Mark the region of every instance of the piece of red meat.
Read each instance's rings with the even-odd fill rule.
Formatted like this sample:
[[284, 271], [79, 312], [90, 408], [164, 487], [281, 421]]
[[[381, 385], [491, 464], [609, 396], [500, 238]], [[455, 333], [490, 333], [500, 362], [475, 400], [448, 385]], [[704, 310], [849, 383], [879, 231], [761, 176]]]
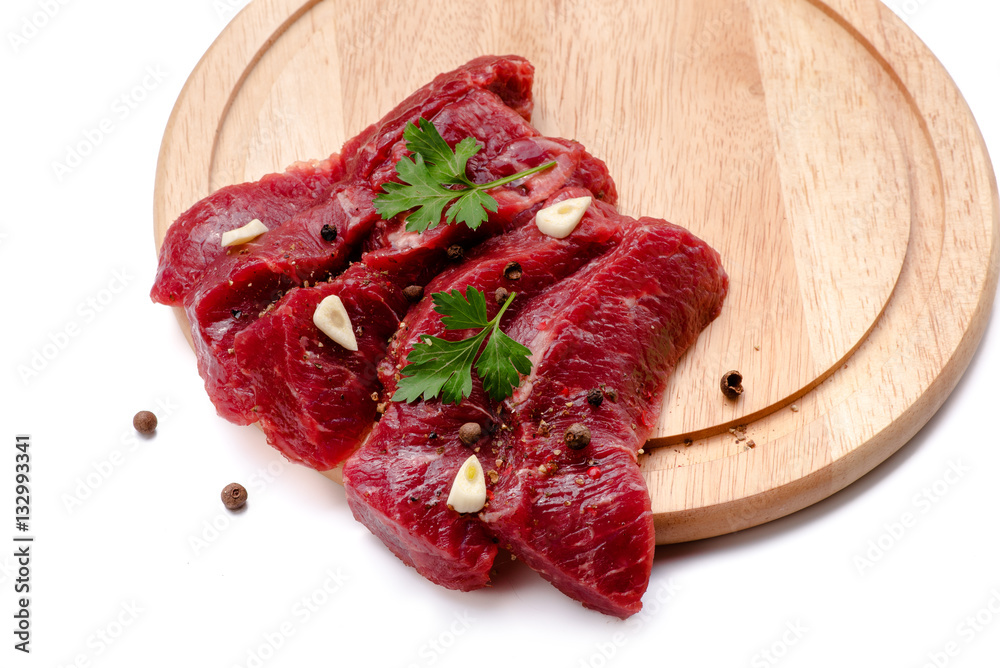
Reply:
[[474, 59], [454, 70], [441, 74], [406, 98], [380, 120], [368, 127], [345, 144], [341, 152], [348, 173], [367, 178], [371, 176], [390, 159], [407, 124], [415, 123], [421, 117], [429, 120], [446, 106], [477, 90], [490, 92], [525, 121], [529, 121], [533, 105], [531, 92], [533, 81], [534, 67], [525, 59], [518, 55], [484, 56]]
[[[473, 394], [458, 404], [442, 404], [438, 399], [410, 404], [392, 402], [360, 450], [345, 463], [344, 480], [348, 502], [354, 514], [401, 559], [429, 579], [448, 588], [468, 590], [487, 584], [497, 545], [475, 515], [462, 515], [447, 507], [445, 502], [458, 467], [475, 451], [487, 473], [497, 468], [492, 442], [494, 432], [501, 427], [493, 403], [484, 393], [478, 377], [473, 375]], [[585, 215], [575, 232], [563, 240], [544, 235], [532, 224], [487, 241], [471, 252], [464, 263], [446, 270], [425, 287], [425, 298], [408, 313], [379, 369], [387, 399], [395, 392], [398, 368], [420, 336], [431, 335], [455, 341], [466, 337], [471, 331], [443, 329], [440, 315], [433, 310], [432, 293], [457, 289], [464, 293], [472, 286], [486, 293], [488, 317], [494, 317], [499, 307], [492, 298], [498, 287], [517, 293], [503, 320], [507, 323], [530, 298], [615, 245], [624, 231], [611, 205], [595, 204]], [[484, 436], [472, 447], [463, 444], [458, 436], [459, 428], [468, 421], [480, 424]], [[580, 189], [565, 189], [546, 204], [589, 193]], [[521, 278], [509, 279], [504, 271], [512, 261], [521, 265]]]
[[[470, 175], [476, 182], [487, 183], [554, 160], [556, 164], [545, 171], [532, 175], [522, 183], [514, 182], [488, 191], [498, 204], [498, 212], [488, 212], [488, 219], [474, 231], [464, 224], [441, 225], [420, 233], [405, 231], [405, 213], [389, 221], [379, 221], [366, 245], [368, 250], [362, 260], [371, 266], [400, 275], [413, 276], [428, 265], [440, 266], [446, 256], [447, 249], [454, 245], [469, 247], [489, 237], [505, 233], [531, 223], [544, 202], [561, 189], [568, 187], [580, 187], [590, 191], [601, 190], [609, 204], [614, 204], [617, 196], [616, 189], [604, 163], [586, 152], [583, 146], [573, 141], [535, 136], [528, 136], [497, 147], [498, 153], [491, 155], [482, 151], [470, 160]], [[473, 164], [483, 154], [482, 159]]]
[[[384, 355], [388, 341], [409, 305], [396, 281], [357, 262], [338, 277], [309, 288], [295, 288], [284, 297], [267, 317], [258, 319], [235, 337], [235, 358], [245, 380], [255, 391], [259, 423], [269, 442], [289, 459], [322, 471], [333, 468], [349, 455], [372, 426], [376, 412], [376, 398], [381, 388], [376, 368]], [[313, 314], [321, 301], [329, 295], [337, 295], [343, 303], [352, 323], [358, 345], [357, 352], [349, 351], [331, 340], [313, 324]]]
[[[508, 403], [516, 419], [499, 440], [499, 454], [505, 461], [495, 484], [488, 485], [493, 496], [482, 517], [499, 542], [566, 594], [599, 611], [624, 618], [638, 611], [648, 582], [655, 543], [649, 496], [637, 463], [637, 453], [657, 420], [667, 379], [680, 356], [719, 312], [729, 284], [716, 252], [689, 232], [663, 221], [644, 218], [630, 228], [616, 248], [531, 301], [515, 318], [507, 333], [532, 350], [533, 369]], [[570, 449], [563, 440], [568, 427], [583, 424], [592, 435], [589, 445], [579, 450]], [[603, 390], [603, 400], [598, 407], [587, 401], [588, 391]], [[621, 215], [622, 226], [632, 221]]]
[[[366, 526], [398, 557], [431, 581], [449, 588], [466, 591], [484, 586], [489, 582], [489, 571], [497, 552], [496, 543], [474, 515], [458, 515], [446, 506], [450, 486], [458, 467], [472, 450], [458, 440], [457, 430], [465, 422], [476, 422], [488, 427], [494, 419], [480, 383], [475, 381], [472, 395], [457, 405], [442, 406], [437, 402], [421, 402], [411, 406], [391, 401], [362, 447], [344, 465], [344, 479], [348, 502], [355, 518]], [[489, 437], [484, 435], [479, 444], [489, 444]]]
[[319, 202], [333, 184], [343, 176], [344, 168], [340, 157], [336, 154], [323, 161], [294, 163], [285, 172], [265, 175], [259, 181], [223, 187], [190, 207], [168, 228], [160, 249], [158, 271], [151, 293], [152, 301], [171, 306], [180, 306], [208, 266], [227, 251], [220, 245], [223, 231], [241, 227], [255, 218], [265, 221], [270, 229]]
[[[468, 247], [482, 240], [517, 228], [531, 221], [543, 202], [561, 188], [577, 186], [601, 193], [601, 199], [616, 204], [617, 191], [605, 164], [585, 151], [581, 144], [569, 140], [543, 137], [528, 123], [510, 108], [497, 104], [491, 92], [476, 90], [463, 97], [461, 103], [441, 107], [431, 120], [446, 142], [452, 147], [466, 137], [476, 138], [482, 149], [467, 162], [467, 174], [474, 183], [486, 183], [554, 161], [555, 165], [520, 182], [515, 182], [489, 191], [498, 204], [497, 212], [488, 212], [488, 219], [474, 231], [464, 224], [440, 225], [422, 232], [405, 231], [406, 213], [377, 223], [366, 245], [365, 262], [373, 267], [415, 279], [427, 265], [441, 266], [448, 248], [454, 245]], [[395, 168], [397, 162], [408, 154], [403, 141], [393, 147], [388, 160], [372, 171], [371, 187], [377, 191], [384, 183], [398, 180]]]
[[342, 182], [334, 187], [325, 201], [292, 218], [273, 231], [269, 231], [250, 243], [234, 247], [210, 265], [189, 294], [185, 305], [200, 373], [205, 380], [206, 389], [221, 417], [238, 424], [249, 424], [258, 420], [257, 401], [253, 386], [246, 383], [237, 369], [234, 353], [235, 337], [242, 330], [266, 316], [285, 292], [306, 283], [323, 281], [346, 266], [350, 255], [369, 233], [377, 216], [371, 205], [372, 192], [362, 186]]

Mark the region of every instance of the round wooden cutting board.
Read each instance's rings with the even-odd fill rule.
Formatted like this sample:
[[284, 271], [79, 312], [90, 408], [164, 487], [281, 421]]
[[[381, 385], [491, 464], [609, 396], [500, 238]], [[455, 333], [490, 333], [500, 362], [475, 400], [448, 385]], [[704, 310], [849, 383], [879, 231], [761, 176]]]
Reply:
[[[620, 191], [620, 209], [628, 215], [662, 217], [690, 229], [720, 250], [732, 288], [722, 314], [682, 359], [668, 386], [662, 418], [640, 462], [651, 492], [659, 543], [692, 540], [746, 528], [788, 514], [828, 496], [862, 476], [904, 444], [936, 411], [962, 375], [984, 331], [998, 276], [998, 204], [995, 178], [973, 117], [947, 73], [917, 37], [878, 0], [802, 0], [488, 1], [254, 0], [224, 31], [196, 67], [177, 101], [163, 140], [156, 177], [154, 211], [157, 246], [170, 223], [191, 204], [223, 185], [256, 179], [298, 160], [325, 157], [437, 74], [484, 54], [519, 53], [536, 65], [533, 124], [544, 134], [576, 139], [607, 163]], [[742, 371], [745, 392], [736, 402], [723, 397], [718, 381], [730, 368]]]

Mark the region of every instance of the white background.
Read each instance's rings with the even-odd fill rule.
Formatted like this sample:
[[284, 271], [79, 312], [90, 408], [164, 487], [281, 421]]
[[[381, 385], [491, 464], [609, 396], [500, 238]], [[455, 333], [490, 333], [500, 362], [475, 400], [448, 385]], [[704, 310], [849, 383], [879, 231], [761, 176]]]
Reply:
[[[1000, 337], [995, 316], [967, 373], [943, 408], [908, 445], [869, 475], [830, 499], [769, 525], [712, 540], [659, 548], [644, 612], [626, 623], [584, 610], [523, 568], [508, 569], [495, 588], [466, 595], [437, 588], [405, 568], [350, 515], [341, 490], [310, 470], [285, 464], [255, 429], [234, 427], [215, 416], [172, 312], [147, 298], [155, 267], [151, 214], [155, 161], [168, 114], [190, 70], [243, 2], [223, 0], [49, 2], [55, 14], [17, 47], [9, 41], [47, 4], [39, 0], [7, 0], [0, 11], [0, 137], [0, 260], [3, 307], [0, 382], [0, 517], [13, 516], [14, 434], [32, 436], [32, 654], [14, 652], [14, 526], [0, 528], [0, 666], [256, 666], [371, 665], [722, 666], [997, 666], [1000, 658], [1000, 524], [997, 519], [1000, 460], [997, 420]], [[894, 0], [896, 10], [941, 59], [966, 97], [995, 156], [1000, 153], [1000, 4], [993, 0]], [[59, 178], [51, 166], [108, 117], [113, 125], [81, 165]], [[218, 502], [219, 490], [234, 479], [251, 488], [247, 512], [229, 515]], [[160, 414], [160, 431], [150, 440], [135, 439], [130, 417], [146, 407]], [[48, 343], [60, 348], [35, 378], [23, 379], [17, 370]], [[120, 96], [144, 84], [146, 89], [130, 108]]]

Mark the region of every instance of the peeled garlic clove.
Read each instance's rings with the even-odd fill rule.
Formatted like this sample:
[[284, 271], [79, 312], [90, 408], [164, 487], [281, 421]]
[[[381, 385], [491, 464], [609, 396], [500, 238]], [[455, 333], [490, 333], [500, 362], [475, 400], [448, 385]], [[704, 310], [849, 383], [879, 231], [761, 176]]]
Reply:
[[227, 231], [222, 234], [221, 246], [225, 247], [243, 244], [249, 242], [269, 230], [260, 220], [255, 218], [245, 225], [236, 229]]
[[542, 233], [557, 239], [566, 238], [576, 227], [593, 200], [590, 196], [563, 200], [538, 211], [535, 218], [536, 225]]
[[452, 486], [446, 504], [460, 513], [474, 513], [480, 511], [486, 503], [486, 485], [483, 470], [477, 457], [473, 454], [460, 467]]
[[334, 294], [323, 299], [317, 307], [313, 315], [313, 324], [332, 340], [348, 350], [357, 352], [358, 346], [350, 318], [340, 298]]

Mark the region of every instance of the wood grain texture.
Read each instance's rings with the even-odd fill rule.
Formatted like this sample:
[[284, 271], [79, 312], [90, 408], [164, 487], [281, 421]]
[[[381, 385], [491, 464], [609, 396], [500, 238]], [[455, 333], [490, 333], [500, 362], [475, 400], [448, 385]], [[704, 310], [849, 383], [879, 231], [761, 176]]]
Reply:
[[[401, 2], [256, 0], [233, 20], [195, 69], [177, 101], [162, 143], [153, 199], [156, 245], [169, 225], [186, 207], [221, 185], [258, 178], [300, 159], [324, 157], [435, 75], [485, 53], [520, 53], [536, 65], [534, 124], [545, 134], [575, 138], [610, 165], [625, 214], [663, 217], [689, 228], [718, 248], [732, 280], [724, 312], [682, 359], [668, 387], [662, 418], [641, 462], [653, 500], [658, 543], [690, 540], [745, 528], [790, 513], [845, 487], [900, 448], [940, 406], [968, 364], [984, 329], [997, 284], [999, 207], [995, 179], [973, 117], [944, 69], [904, 24], [876, 0], [687, 0], [452, 3], [448, 1]], [[718, 378], [731, 367], [744, 372], [746, 392], [736, 403], [722, 397]]]

